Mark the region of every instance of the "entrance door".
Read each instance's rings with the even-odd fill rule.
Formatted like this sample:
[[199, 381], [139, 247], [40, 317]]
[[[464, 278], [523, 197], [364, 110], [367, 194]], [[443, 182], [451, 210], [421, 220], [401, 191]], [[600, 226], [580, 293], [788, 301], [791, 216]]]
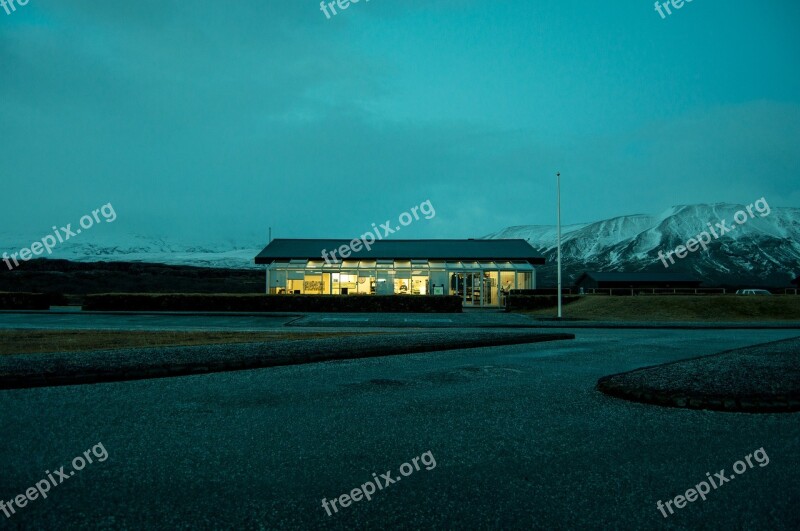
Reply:
[[463, 306], [470, 307], [497, 306], [498, 302], [496, 294], [496, 280], [493, 284], [490, 274], [486, 274], [480, 271], [453, 274], [455, 293], [462, 298]]
[[482, 306], [483, 299], [482, 290], [481, 276], [479, 272], [465, 272], [466, 300], [466, 304], [470, 306], [475, 306], [479, 307]]

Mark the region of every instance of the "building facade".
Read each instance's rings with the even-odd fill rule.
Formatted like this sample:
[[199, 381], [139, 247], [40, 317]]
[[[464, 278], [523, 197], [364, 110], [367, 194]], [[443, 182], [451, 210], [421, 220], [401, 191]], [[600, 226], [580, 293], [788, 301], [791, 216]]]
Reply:
[[[370, 244], [368, 249], [358, 240], [275, 239], [255, 259], [256, 264], [266, 265], [266, 292], [270, 294], [365, 295], [397, 295], [420, 296], [458, 295], [467, 307], [500, 307], [504, 297], [511, 289], [536, 289], [536, 272], [534, 266], [544, 264], [544, 259], [537, 256], [534, 249], [524, 240], [381, 240]], [[331, 257], [332, 251], [345, 258]]]

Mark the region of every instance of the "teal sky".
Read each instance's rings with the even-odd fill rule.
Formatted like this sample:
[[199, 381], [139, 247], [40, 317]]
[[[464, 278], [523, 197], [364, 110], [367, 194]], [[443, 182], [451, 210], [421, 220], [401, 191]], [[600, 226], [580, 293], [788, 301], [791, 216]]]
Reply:
[[436, 217], [404, 228], [404, 237], [477, 237], [510, 225], [555, 223], [555, 171], [562, 171], [563, 223], [577, 223], [626, 214], [659, 212], [677, 203], [752, 202], [764, 195], [772, 206], [800, 206], [800, 30], [800, 4], [789, 1], [695, 0], [662, 20], [650, 0], [579, 1], [362, 0], [328, 20], [315, 1], [32, 0], [8, 16], [0, 8], [0, 233], [45, 233], [111, 201], [119, 217], [113, 230], [155, 235], [234, 238], [265, 234], [268, 226], [280, 237], [354, 237], [428, 199], [436, 207]]

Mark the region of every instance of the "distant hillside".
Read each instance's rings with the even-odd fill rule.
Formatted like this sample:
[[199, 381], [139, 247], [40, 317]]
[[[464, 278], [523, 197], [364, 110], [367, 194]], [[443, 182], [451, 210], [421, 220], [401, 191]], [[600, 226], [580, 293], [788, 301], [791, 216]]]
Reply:
[[[682, 272], [692, 274], [704, 280], [705, 285], [722, 285], [785, 286], [800, 273], [800, 208], [773, 208], [766, 218], [755, 212], [755, 217], [740, 225], [733, 223], [733, 215], [746, 207], [742, 205], [719, 203], [709, 204], [676, 206], [658, 215], [629, 215], [591, 223], [562, 226], [562, 255], [565, 286], [571, 284], [581, 272], [588, 270], [619, 271]], [[556, 226], [528, 225], [510, 227], [489, 235], [484, 238], [524, 238], [547, 259], [548, 265], [539, 268], [539, 285], [554, 285], [556, 280]], [[674, 249], [707, 228], [707, 222], [713, 225], [723, 220], [737, 228], [713, 241], [706, 251], [698, 250], [665, 269], [658, 257], [659, 250], [665, 252]]]

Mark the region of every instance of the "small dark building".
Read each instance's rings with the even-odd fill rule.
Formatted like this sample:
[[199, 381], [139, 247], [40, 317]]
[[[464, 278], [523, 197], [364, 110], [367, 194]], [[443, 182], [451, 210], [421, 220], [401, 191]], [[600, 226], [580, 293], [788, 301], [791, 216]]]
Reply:
[[634, 273], [618, 272], [585, 272], [577, 279], [576, 284], [577, 288], [593, 289], [640, 288], [655, 289], [698, 288], [702, 281], [680, 273], [654, 273], [638, 272]]

